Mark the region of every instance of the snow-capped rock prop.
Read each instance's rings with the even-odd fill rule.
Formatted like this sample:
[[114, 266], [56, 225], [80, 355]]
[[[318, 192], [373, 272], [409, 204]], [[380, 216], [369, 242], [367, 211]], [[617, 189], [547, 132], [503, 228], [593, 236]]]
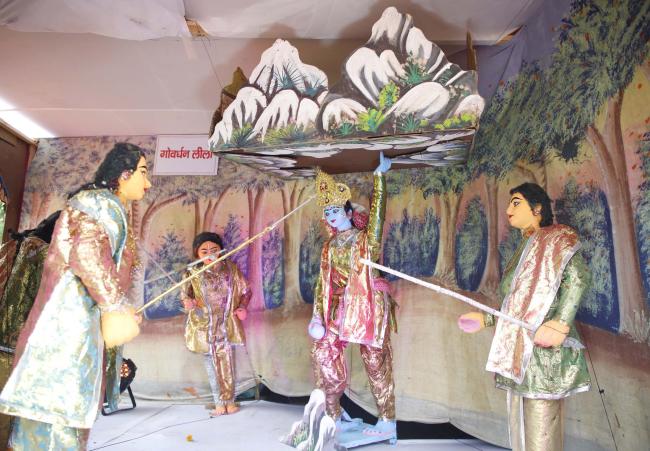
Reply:
[[235, 99], [225, 110], [210, 139], [211, 149], [230, 159], [247, 164], [285, 178], [298, 178], [312, 175], [316, 165], [331, 173], [367, 171], [375, 167], [380, 150], [393, 159], [394, 167], [458, 165], [466, 161], [484, 103], [477, 90], [477, 74], [473, 71], [464, 71], [457, 65], [449, 62], [440, 48], [425, 37], [420, 29], [414, 26], [412, 17], [389, 6], [374, 25], [368, 42], [349, 56], [343, 65], [341, 81], [330, 88], [325, 74], [316, 67], [302, 63], [296, 49], [286, 41], [278, 40], [262, 54], [261, 61], [250, 76], [248, 85], [239, 90]]

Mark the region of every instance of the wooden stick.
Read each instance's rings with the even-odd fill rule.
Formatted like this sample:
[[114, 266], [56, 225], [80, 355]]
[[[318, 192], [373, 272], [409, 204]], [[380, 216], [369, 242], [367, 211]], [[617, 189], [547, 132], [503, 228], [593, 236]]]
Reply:
[[435, 284], [421, 280], [390, 268], [373, 262], [361, 257], [360, 261], [364, 264], [371, 267], [396, 276], [427, 288], [434, 291], [454, 298], [471, 305], [481, 310], [508, 321], [533, 332], [536, 330], [533, 326], [527, 323], [492, 308], [454, 291], [447, 289]]
[[[164, 278], [169, 278], [173, 284], [177, 281], [169, 276], [185, 271], [191, 267], [203, 262], [202, 257], [181, 267], [167, 272], [161, 269], [163, 274], [159, 276], [153, 277], [144, 281], [144, 285], [147, 285], [156, 281], [160, 280]], [[154, 260], [154, 263], [160, 268], [159, 264], [151, 254], [144, 249], [141, 244], [137, 245], [142, 248], [143, 252], [147, 253], [150, 259]], [[221, 254], [228, 251], [225, 248], [214, 254], [209, 255], [212, 257], [216, 257]]]

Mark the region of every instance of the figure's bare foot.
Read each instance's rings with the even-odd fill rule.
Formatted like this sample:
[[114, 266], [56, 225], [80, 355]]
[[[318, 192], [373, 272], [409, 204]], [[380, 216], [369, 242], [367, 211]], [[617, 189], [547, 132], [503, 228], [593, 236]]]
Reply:
[[218, 405], [209, 413], [210, 417], [213, 417], [225, 415], [225, 414], [230, 413], [224, 405]]
[[240, 409], [241, 408], [234, 403], [230, 403], [225, 406], [228, 414], [233, 414], [239, 411]]

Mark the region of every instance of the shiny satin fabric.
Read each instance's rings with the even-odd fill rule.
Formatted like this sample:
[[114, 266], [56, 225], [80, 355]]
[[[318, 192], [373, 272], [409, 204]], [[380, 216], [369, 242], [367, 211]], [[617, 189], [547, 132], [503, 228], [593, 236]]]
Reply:
[[564, 409], [563, 400], [541, 400], [524, 398], [509, 391], [508, 398], [508, 408], [510, 443], [513, 451], [563, 451]]
[[386, 284], [373, 284], [377, 274], [361, 263], [359, 258], [367, 258], [377, 262], [381, 252], [381, 243], [386, 203], [386, 191], [385, 176], [375, 174], [374, 187], [368, 225], [365, 230], [351, 229], [333, 234], [325, 244], [321, 256], [320, 276], [317, 280], [314, 296], [314, 317], [320, 318], [327, 331], [322, 339], [313, 341], [312, 359], [317, 386], [325, 392], [327, 414], [337, 419], [341, 413], [339, 400], [347, 384], [347, 372], [343, 351], [348, 343], [358, 343], [371, 388], [381, 419], [395, 420], [394, 385], [392, 366], [392, 352], [389, 327], [393, 304], [387, 293]]
[[219, 392], [218, 399], [221, 404], [226, 404], [234, 402], [235, 396], [234, 362], [231, 344], [223, 343], [215, 343], [210, 346], [210, 354], [216, 377], [219, 387]]
[[105, 357], [105, 368], [104, 389], [108, 410], [112, 412], [118, 410], [118, 405], [120, 397], [120, 387], [121, 377], [120, 373], [123, 359], [122, 355], [123, 351], [123, 346], [118, 346], [106, 350]]
[[[524, 397], [538, 399], [559, 399], [577, 393], [589, 390], [591, 381], [587, 366], [584, 347], [575, 325], [575, 318], [583, 294], [590, 282], [589, 270], [579, 251], [570, 260], [563, 272], [559, 289], [545, 317], [544, 322], [551, 320], [559, 321], [571, 327], [563, 345], [558, 347], [544, 348], [534, 345], [531, 357], [522, 382], [518, 383], [499, 374], [495, 374], [496, 386], [503, 389], [510, 390]], [[515, 267], [524, 249], [526, 241], [523, 241], [515, 252], [510, 262], [505, 268], [500, 286], [500, 293], [503, 298], [509, 291], [515, 271]], [[493, 326], [496, 318], [492, 315], [485, 315], [485, 326]]]
[[207, 316], [203, 316], [200, 311], [195, 311], [198, 309], [193, 309], [188, 312], [188, 314], [185, 325], [184, 337], [186, 346], [189, 351], [203, 354], [209, 352], [208, 334], [207, 331], [209, 323]]
[[[316, 386], [326, 394], [326, 410], [328, 415], [336, 419], [340, 417], [341, 413], [340, 399], [347, 385], [347, 369], [344, 354], [347, 342], [341, 340], [332, 330], [328, 330], [323, 339], [314, 341], [312, 349], [312, 357]], [[371, 390], [379, 412], [379, 419], [390, 420], [395, 420], [395, 407], [394, 384], [392, 365], [393, 356], [389, 336], [387, 336], [381, 349], [360, 344], [361, 357], [369, 380]]]
[[198, 306], [188, 312], [185, 335], [187, 347], [190, 351], [209, 354], [210, 364], [206, 360], [206, 365], [215, 403], [225, 404], [234, 402], [235, 392], [234, 361], [232, 347], [244, 345], [245, 341], [243, 326], [234, 311], [239, 307], [247, 308], [252, 293], [243, 275], [232, 261], [226, 260], [195, 277], [183, 294], [183, 298], [197, 301]]
[[[12, 367], [13, 355], [0, 351], [0, 387], [4, 387], [5, 384], [9, 377]], [[0, 415], [0, 450], [4, 450], [8, 442], [13, 417], [1, 414]]]
[[[541, 325], [559, 289], [564, 269], [579, 247], [578, 235], [569, 227], [561, 225], [553, 225], [539, 229], [529, 238], [515, 271], [510, 290], [503, 303], [501, 311], [511, 316], [532, 325], [536, 328]], [[499, 318], [485, 370], [497, 373], [518, 383], [522, 382], [532, 354], [534, 345], [533, 340], [534, 333]]]
[[331, 328], [322, 339], [314, 341], [311, 354], [315, 380], [317, 388], [321, 389], [326, 394], [326, 406], [327, 414], [333, 418], [338, 419], [341, 415], [340, 399], [347, 385], [347, 368], [344, 355], [346, 343], [338, 339], [338, 337]]
[[204, 368], [205, 367], [207, 373], [213, 399], [216, 405], [221, 403], [219, 381], [218, 383], [215, 367], [212, 356], [208, 353], [203, 355]]
[[368, 346], [360, 345], [360, 350], [362, 359], [370, 384], [370, 388], [378, 408], [378, 419], [390, 421], [396, 419], [395, 408], [394, 381], [392, 365], [393, 361], [392, 347], [390, 341], [390, 337], [386, 336], [382, 348], [380, 349]]
[[[130, 288], [133, 277], [133, 273], [141, 268], [138, 260], [135, 239], [130, 231], [127, 234], [126, 244], [122, 251], [116, 276], [118, 286], [116, 290], [114, 284], [112, 290], [126, 293]], [[48, 292], [41, 292], [39, 286], [39, 293], [32, 307], [21, 331], [16, 346], [14, 365], [15, 366], [20, 358], [31, 334], [34, 329], [43, 309], [49, 298]], [[104, 250], [99, 252], [106, 252], [110, 247], [108, 242], [102, 244]], [[112, 211], [117, 221], [121, 215], [119, 211]], [[48, 280], [55, 280], [56, 274], [52, 275], [47, 275]], [[108, 266], [109, 277], [114, 277], [112, 269]], [[100, 229], [98, 232], [101, 237], [104, 232]], [[89, 246], [94, 245], [91, 239]], [[83, 252], [90, 254], [93, 252]], [[41, 277], [42, 281], [46, 277]]]
[[4, 292], [5, 286], [9, 278], [17, 251], [17, 241], [12, 239], [0, 245], [0, 297]]
[[89, 434], [89, 430], [50, 424], [19, 417], [17, 417], [12, 427], [12, 436], [9, 445], [9, 450], [14, 451], [71, 451], [86, 450]]
[[[197, 352], [205, 352], [208, 343], [212, 343], [216, 341], [224, 341], [234, 345], [243, 345], [245, 341], [245, 335], [241, 322], [234, 312], [238, 307], [247, 308], [252, 293], [244, 276], [233, 262], [226, 260], [191, 280], [190, 286], [182, 295], [188, 299], [195, 299], [198, 303], [198, 308], [188, 312], [188, 324], [186, 324], [186, 344], [191, 351], [195, 348]], [[204, 330], [207, 334], [205, 346], [202, 342], [202, 337], [199, 338], [199, 329]], [[187, 327], [197, 329], [188, 334]], [[190, 270], [189, 275], [194, 272]], [[192, 342], [187, 342], [188, 338]]]
[[[103, 365], [103, 344], [100, 328], [100, 308], [121, 305], [125, 300], [123, 286], [130, 277], [118, 274], [123, 271], [130, 275], [131, 268], [120, 263], [127, 236], [126, 212], [115, 195], [106, 190], [81, 191], [71, 199], [57, 222], [46, 260], [40, 287], [35, 304], [41, 310], [23, 353], [0, 396], [0, 412], [21, 417], [43, 423], [36, 426], [43, 441], [38, 449], [48, 449], [48, 441], [55, 444], [61, 428], [89, 429], [95, 420], [99, 406]], [[29, 449], [32, 442], [20, 443], [19, 427], [13, 446]]]
[[320, 273], [314, 293], [314, 316], [320, 317], [323, 324], [327, 327], [334, 326], [341, 340], [375, 347], [382, 349], [386, 329], [390, 322], [391, 304], [383, 292], [373, 289], [372, 279], [377, 275], [359, 261], [361, 257], [377, 261], [381, 252], [381, 244], [386, 202], [386, 187], [384, 175], [374, 175], [374, 187], [368, 226], [365, 230], [351, 229], [335, 234], [325, 243], [321, 256]]
[[27, 237], [22, 242], [15, 258], [5, 290], [0, 299], [1, 310], [0, 327], [1, 345], [15, 349], [19, 334], [34, 303], [39, 287], [45, 259], [49, 244], [37, 237]]

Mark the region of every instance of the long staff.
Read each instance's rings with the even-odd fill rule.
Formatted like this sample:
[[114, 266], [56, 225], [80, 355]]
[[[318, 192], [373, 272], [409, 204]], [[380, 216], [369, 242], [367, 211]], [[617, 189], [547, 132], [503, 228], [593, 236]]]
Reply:
[[409, 281], [437, 292], [454, 298], [471, 305], [481, 310], [508, 321], [533, 332], [536, 330], [533, 326], [527, 323], [478, 302], [468, 297], [451, 290], [444, 288], [440, 286], [411, 276], [363, 258], [359, 260], [366, 265]]
[[234, 254], [272, 230], [283, 221], [313, 200], [315, 195], [309, 198], [304, 202], [288, 213], [270, 225], [254, 236], [243, 242], [235, 248], [231, 250], [212, 262], [204, 266], [193, 274], [183, 279], [156, 297], [139, 308], [135, 313], [139, 313], [160, 300], [165, 296], [184, 285], [186, 283], [200, 274], [205, 271]]
[[[154, 264], [164, 273], [159, 276], [153, 277], [144, 281], [144, 286], [162, 279], [167, 278], [174, 284], [178, 281], [172, 278], [171, 279], [171, 275], [183, 272], [192, 267], [198, 264], [203, 262], [203, 258], [201, 258], [175, 269], [168, 272], [163, 269], [160, 264], [151, 253], [150, 253], [142, 246], [139, 243], [138, 246], [148, 255], [149, 259], [153, 260]], [[228, 250], [223, 249], [215, 254], [211, 254], [210, 257], [216, 257], [226, 251]]]

